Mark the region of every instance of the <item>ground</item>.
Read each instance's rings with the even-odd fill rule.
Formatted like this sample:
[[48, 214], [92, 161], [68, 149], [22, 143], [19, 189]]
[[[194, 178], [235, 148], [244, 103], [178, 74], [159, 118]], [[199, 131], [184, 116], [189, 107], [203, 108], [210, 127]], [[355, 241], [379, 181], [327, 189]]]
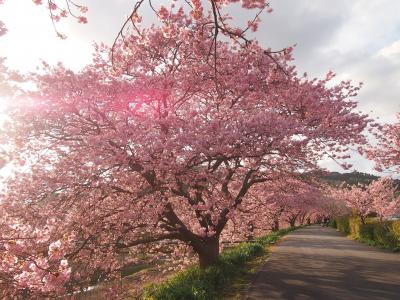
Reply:
[[245, 300], [266, 299], [350, 299], [354, 300], [361, 299], [400, 299], [400, 254], [370, 246], [351, 240], [332, 229], [314, 225], [296, 231], [286, 236], [282, 242], [274, 248], [271, 257], [255, 276], [244, 297]]

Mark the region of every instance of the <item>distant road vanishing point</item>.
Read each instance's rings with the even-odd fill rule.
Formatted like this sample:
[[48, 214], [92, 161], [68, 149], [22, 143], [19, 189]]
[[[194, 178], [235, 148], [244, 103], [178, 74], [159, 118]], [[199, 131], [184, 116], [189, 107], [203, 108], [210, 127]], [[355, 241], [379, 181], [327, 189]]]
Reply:
[[285, 237], [279, 244], [274, 247], [270, 258], [257, 274], [244, 297], [245, 300], [268, 299], [288, 299], [292, 300], [303, 299], [341, 299], [352, 300], [365, 299], [400, 300], [400, 254], [369, 246], [349, 239], [332, 229], [315, 225], [297, 230]]

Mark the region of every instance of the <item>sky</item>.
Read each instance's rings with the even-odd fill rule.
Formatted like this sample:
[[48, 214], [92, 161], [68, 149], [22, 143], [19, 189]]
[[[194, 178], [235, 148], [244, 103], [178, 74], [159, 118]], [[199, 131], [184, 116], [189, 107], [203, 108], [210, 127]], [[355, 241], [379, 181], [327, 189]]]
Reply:
[[[400, 0], [331, 0], [270, 0], [273, 13], [263, 15], [263, 21], [256, 36], [262, 45], [277, 50], [296, 44], [294, 58], [300, 74], [306, 72], [312, 77], [323, 77], [330, 69], [337, 74], [337, 80], [352, 79], [355, 83], [363, 81], [364, 85], [358, 97], [360, 110], [382, 121], [391, 123], [395, 121], [396, 112], [400, 112], [400, 19], [398, 15], [400, 8]], [[61, 40], [56, 37], [45, 7], [35, 5], [29, 0], [7, 0], [0, 8], [0, 19], [8, 26], [8, 33], [0, 39], [0, 56], [6, 56], [8, 66], [24, 71], [34, 70], [42, 59], [52, 64], [61, 61], [67, 66], [76, 70], [90, 62], [93, 42], [102, 42], [111, 45], [121, 25], [133, 6], [134, 0], [75, 0], [89, 7], [88, 24], [83, 25], [70, 18], [58, 24], [58, 29], [69, 37], [65, 40]], [[369, 173], [376, 173], [373, 169], [373, 163], [355, 155], [350, 161], [356, 170]], [[320, 165], [334, 171], [344, 171], [331, 160], [324, 160]], [[233, 8], [232, 13], [234, 18], [239, 21], [244, 17], [243, 12]], [[144, 17], [145, 22], [151, 22], [150, 14], [146, 13]], [[168, 0], [153, 0], [154, 3], [164, 3]]]

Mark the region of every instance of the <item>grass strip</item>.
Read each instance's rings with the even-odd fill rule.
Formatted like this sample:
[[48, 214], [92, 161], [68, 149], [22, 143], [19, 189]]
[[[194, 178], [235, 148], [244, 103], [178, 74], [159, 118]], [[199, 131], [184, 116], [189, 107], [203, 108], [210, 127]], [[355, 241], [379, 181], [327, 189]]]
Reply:
[[256, 239], [255, 241], [242, 243], [234, 247], [227, 249], [221, 253], [220, 257], [216, 265], [205, 269], [201, 269], [196, 265], [190, 267], [186, 270], [178, 273], [161, 283], [157, 284], [150, 284], [145, 288], [142, 299], [147, 300], [195, 300], [227, 299], [236, 299], [249, 282], [251, 274], [264, 262], [268, 252], [267, 247], [275, 242], [286, 234], [294, 230], [296, 228], [289, 228], [273, 232], [265, 236]]

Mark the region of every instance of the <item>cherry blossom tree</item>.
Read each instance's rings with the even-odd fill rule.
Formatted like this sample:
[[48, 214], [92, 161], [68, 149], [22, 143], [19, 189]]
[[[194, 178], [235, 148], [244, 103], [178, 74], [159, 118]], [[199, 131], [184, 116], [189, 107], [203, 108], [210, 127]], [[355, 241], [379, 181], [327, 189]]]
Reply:
[[[314, 179], [303, 176], [303, 178], [285, 177], [278, 177], [268, 182], [268, 189], [263, 185], [255, 186], [249, 193], [238, 208], [236, 213], [232, 216], [221, 238], [222, 239], [236, 239], [241, 240], [249, 236], [259, 236], [267, 233], [272, 230], [273, 231], [279, 230], [281, 223], [288, 223], [293, 227], [299, 216], [303, 216], [303, 223], [306, 216], [311, 215], [322, 194], [321, 184]], [[291, 223], [287, 219], [292, 213], [295, 215]]]
[[380, 132], [375, 135], [378, 139], [378, 143], [375, 147], [367, 149], [367, 156], [376, 162], [376, 168], [381, 171], [384, 168], [390, 169], [396, 172], [400, 173], [400, 112], [397, 116], [397, 123], [384, 125]]
[[394, 182], [389, 178], [382, 177], [378, 180], [372, 182], [368, 187], [368, 191], [371, 196], [374, 200], [373, 204], [373, 208], [374, 212], [378, 215], [381, 221], [384, 218], [392, 217], [395, 214], [400, 212], [400, 196], [398, 195], [397, 188]]
[[303, 224], [306, 217], [312, 214], [323, 194], [323, 188], [321, 184], [315, 181], [315, 179], [303, 177], [304, 178], [285, 178], [276, 183], [276, 187], [273, 189], [269, 189], [270, 193], [269, 198], [272, 205], [270, 212], [274, 221], [273, 228], [275, 230], [279, 229], [279, 223], [283, 221], [293, 227], [298, 223]]
[[360, 184], [348, 187], [349, 186], [344, 186], [339, 189], [331, 190], [332, 197], [337, 199], [337, 201], [344, 201], [347, 207], [351, 209], [359, 216], [362, 223], [365, 224], [366, 218], [370, 213], [375, 213], [379, 216], [380, 220], [394, 215], [399, 212], [400, 206], [400, 200], [397, 194], [397, 188], [392, 180], [388, 178], [383, 177], [372, 182], [368, 185]]
[[324, 215], [331, 219], [332, 218], [349, 214], [351, 212], [345, 202], [345, 196], [342, 189], [338, 187], [326, 186], [324, 189], [324, 194], [318, 202], [317, 205], [316, 210], [320, 214]]
[[348, 187], [342, 187], [342, 189], [336, 193], [337, 197], [345, 202], [347, 207], [349, 207], [356, 215], [360, 217], [361, 223], [364, 224], [368, 215], [373, 211], [374, 207], [373, 202], [374, 204], [374, 199], [368, 191], [366, 186], [361, 184]]
[[270, 203], [265, 206], [265, 210], [268, 214], [268, 219], [270, 220], [271, 224], [270, 229], [273, 231], [278, 231], [280, 228], [280, 224], [282, 220], [282, 215], [284, 211], [284, 208], [282, 204], [281, 206], [278, 200], [275, 201]]
[[[3, 213], [0, 220], [0, 284], [4, 297], [38, 297], [63, 295], [90, 285], [93, 274], [100, 271], [103, 277], [118, 273], [121, 269], [120, 252], [128, 248], [134, 252], [158, 253], [173, 242], [173, 248], [190, 247], [196, 253], [203, 268], [215, 263], [219, 254], [220, 237], [230, 220], [234, 220], [246, 208], [257, 208], [254, 195], [261, 189], [268, 191], [277, 178], [293, 178], [316, 169], [318, 161], [327, 155], [338, 160], [345, 158], [349, 145], [367, 143], [362, 132], [371, 120], [357, 112], [355, 99], [359, 88], [346, 80], [336, 85], [329, 84], [334, 75], [330, 71], [324, 79], [313, 79], [298, 75], [292, 62], [291, 47], [275, 53], [245, 35], [248, 30], [256, 30], [260, 12], [242, 29], [229, 24], [230, 16], [224, 12], [224, 5], [238, 1], [192, 1], [184, 8], [173, 1], [171, 7], [154, 8], [161, 23], [148, 27], [140, 26], [139, 7], [145, 1], [138, 1], [130, 20], [131, 27], [119, 35], [110, 54], [110, 47], [97, 45], [93, 63], [76, 73], [59, 64], [53, 67], [45, 64], [40, 72], [29, 76], [29, 82], [36, 87], [11, 102], [8, 111], [9, 121], [4, 124], [0, 139], [12, 160], [15, 172], [8, 180], [1, 196], [0, 208]], [[267, 9], [266, 1], [241, 1], [243, 9]]]

